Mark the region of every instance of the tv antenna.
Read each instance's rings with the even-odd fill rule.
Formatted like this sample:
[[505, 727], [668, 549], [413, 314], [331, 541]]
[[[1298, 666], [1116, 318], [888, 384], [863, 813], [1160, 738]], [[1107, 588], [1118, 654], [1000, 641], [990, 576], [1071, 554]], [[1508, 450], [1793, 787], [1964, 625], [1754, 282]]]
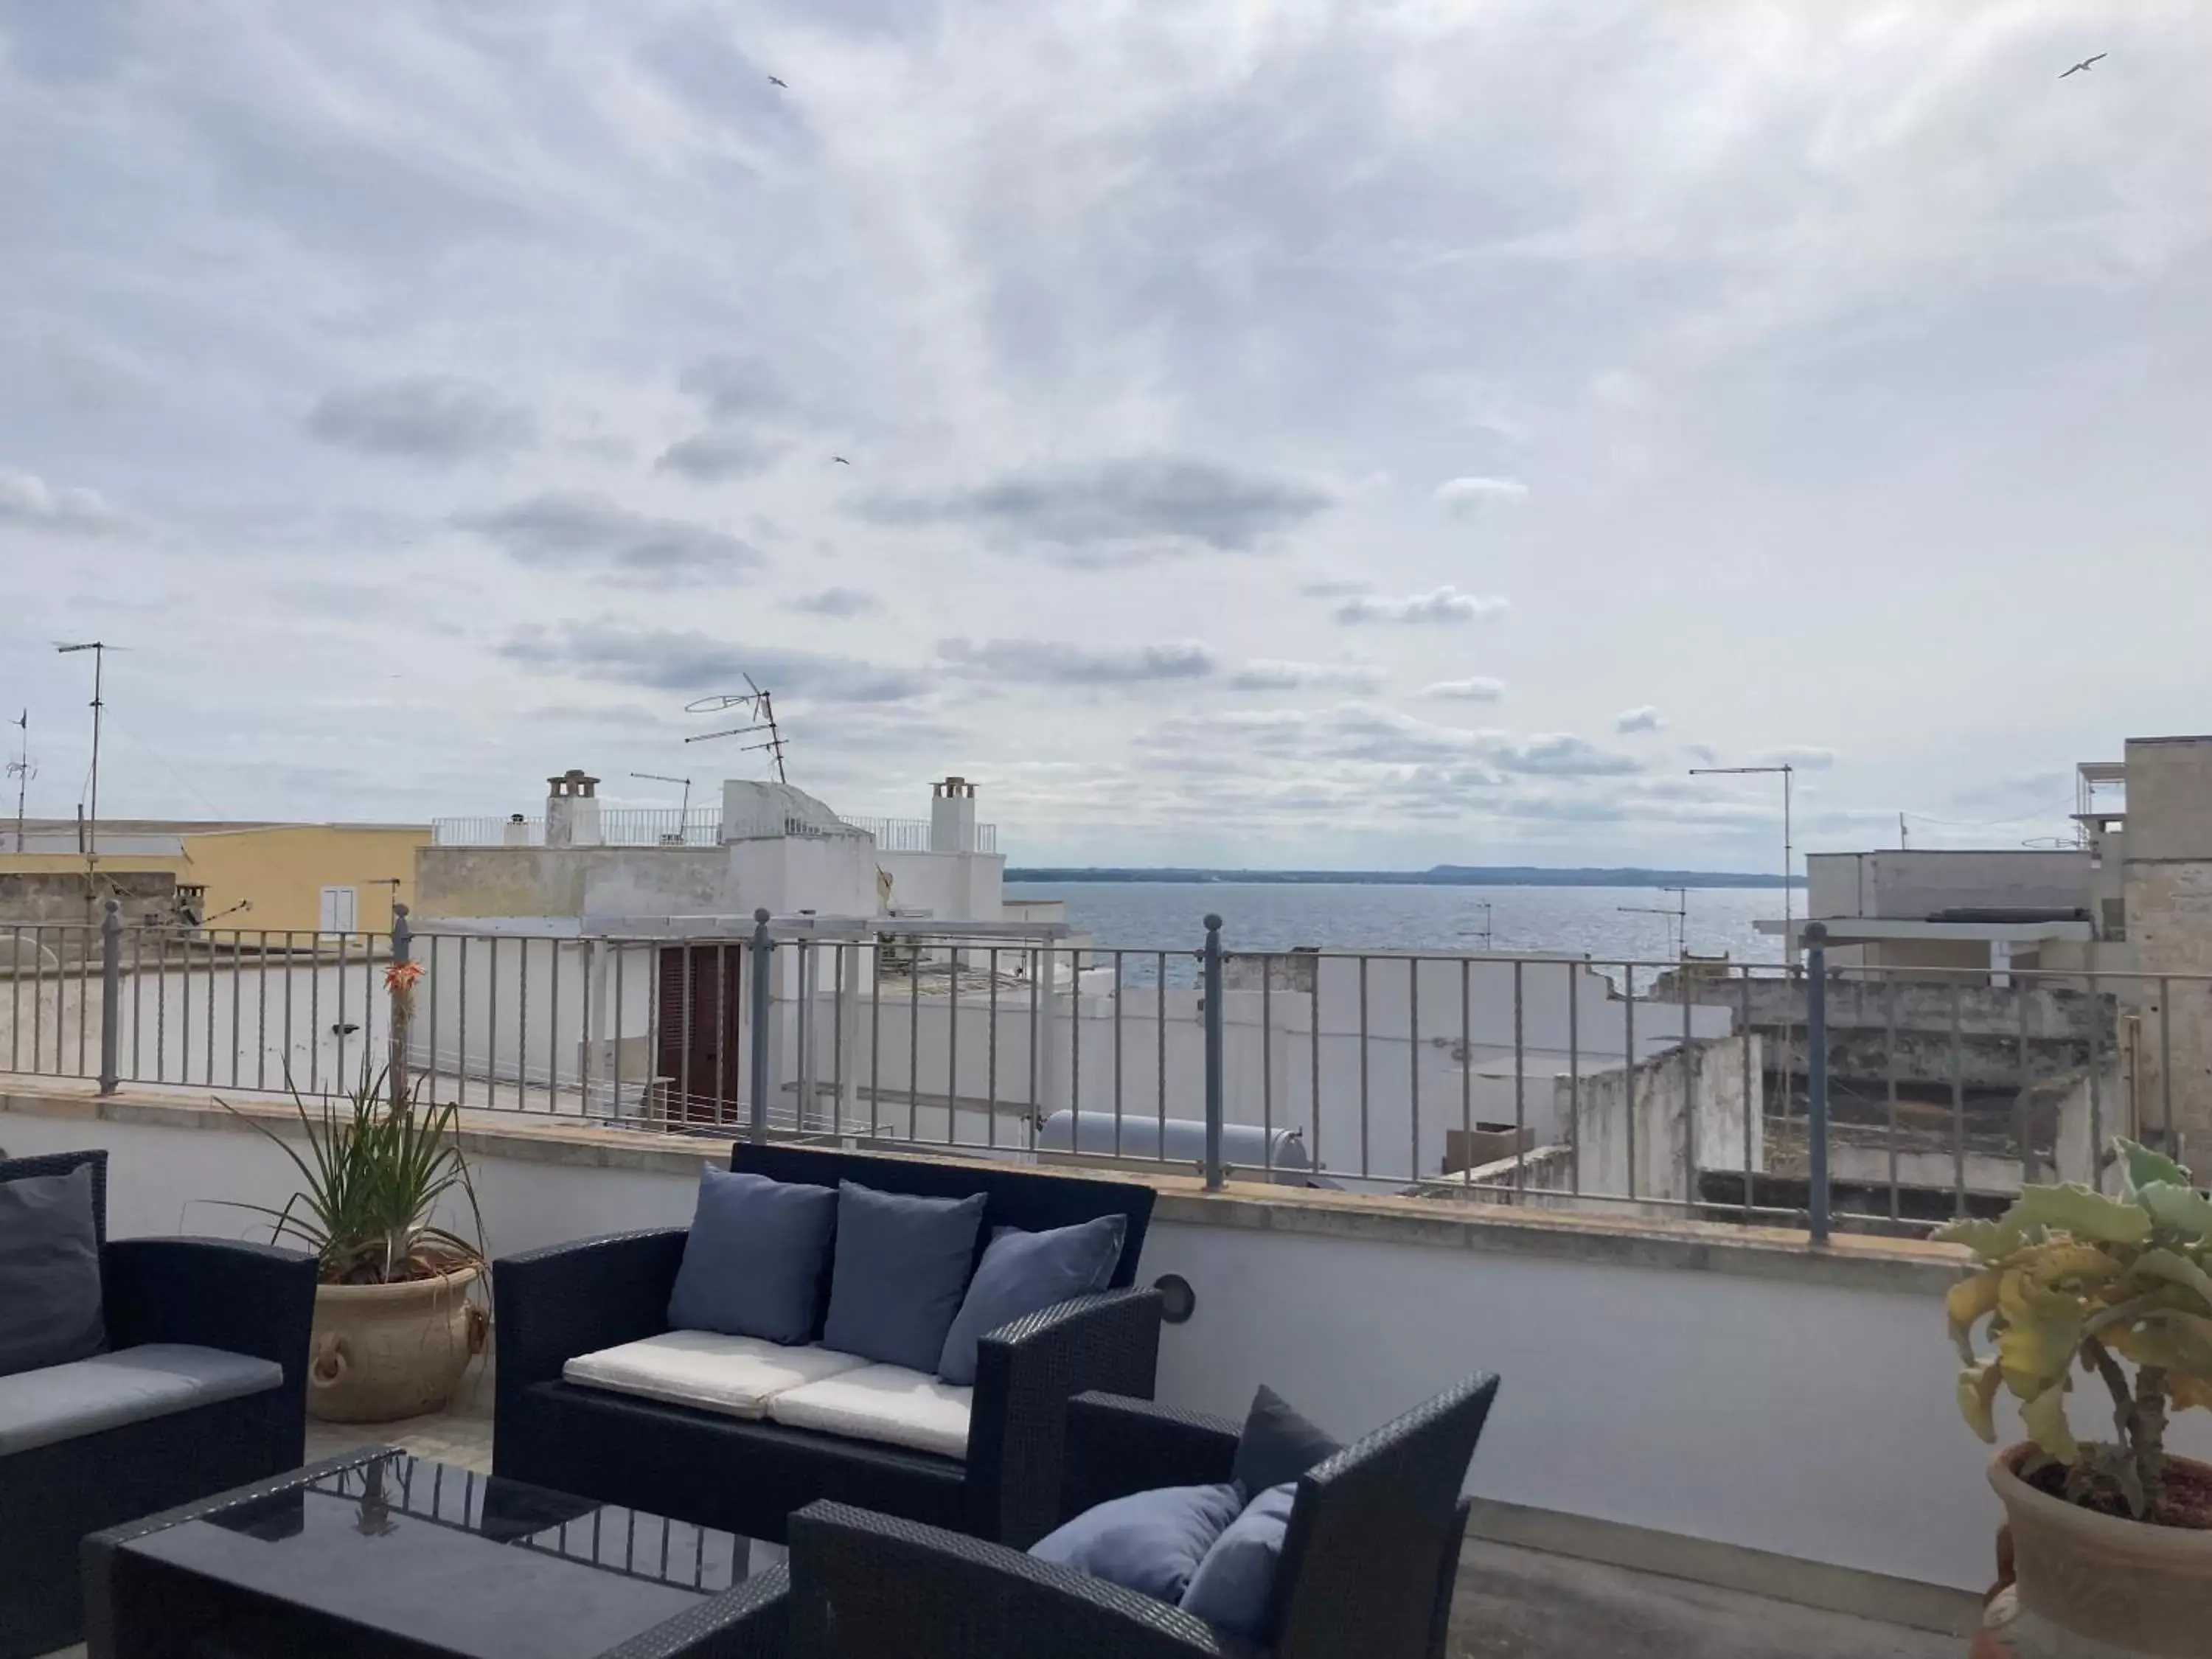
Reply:
[[19, 854], [25, 850], [25, 818], [27, 781], [36, 775], [37, 766], [29, 756], [27, 745], [27, 709], [24, 708], [15, 723], [22, 732], [18, 757], [7, 763], [6, 775], [15, 779], [18, 784], [18, 808], [16, 817], [15, 850]]
[[1679, 950], [1674, 951], [1678, 960], [1687, 954], [1686, 922], [1687, 886], [1667, 886], [1658, 890], [1677, 896], [1677, 905], [1668, 908], [1649, 907], [1616, 907], [1619, 913], [1657, 915], [1668, 919], [1670, 951], [1679, 936]]
[[88, 870], [96, 863], [100, 744], [103, 704], [102, 691], [106, 645], [102, 641], [75, 642], [56, 642], [57, 653], [68, 654], [88, 651], [94, 653], [95, 664], [94, 693], [90, 706], [93, 712], [93, 723], [90, 777], [90, 805], [85, 850]]
[[773, 708], [771, 692], [762, 688], [748, 674], [744, 677], [750, 690], [742, 694], [716, 694], [701, 697], [686, 705], [685, 712], [695, 714], [716, 713], [733, 708], [744, 708], [751, 724], [688, 737], [683, 740], [688, 744], [730, 738], [766, 736], [758, 741], [741, 744], [741, 751], [765, 750], [772, 759], [778, 783], [787, 784], [784, 758], [785, 740], [781, 737]]
[[628, 775], [634, 779], [681, 785], [684, 791], [682, 806], [679, 817], [679, 830], [688, 823], [689, 798], [692, 782], [689, 778], [633, 771]]

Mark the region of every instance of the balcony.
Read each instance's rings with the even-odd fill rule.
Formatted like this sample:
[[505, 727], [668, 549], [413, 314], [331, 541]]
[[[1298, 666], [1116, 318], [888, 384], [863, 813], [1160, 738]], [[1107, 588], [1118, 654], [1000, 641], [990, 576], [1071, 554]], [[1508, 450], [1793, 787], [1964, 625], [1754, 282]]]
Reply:
[[[2162, 1024], [2176, 984], [2053, 978], [2011, 995], [1868, 974], [1662, 976], [1662, 966], [1555, 957], [1226, 951], [1216, 939], [1147, 951], [1078, 949], [1048, 929], [942, 933], [921, 924], [786, 920], [758, 936], [333, 936], [282, 954], [246, 934], [145, 943], [40, 934], [0, 988], [0, 1145], [19, 1155], [96, 1144], [110, 1149], [113, 1233], [246, 1232], [221, 1200], [282, 1204], [293, 1172], [237, 1114], [279, 1113], [287, 1068], [312, 1093], [396, 1054], [436, 1098], [459, 1101], [495, 1254], [689, 1218], [699, 1168], [743, 1133], [966, 1160], [1075, 1165], [1152, 1184], [1160, 1194], [1141, 1274], [1187, 1281], [1195, 1306], [1163, 1340], [1158, 1390], [1166, 1402], [1233, 1416], [1262, 1381], [1346, 1432], [1385, 1420], [1454, 1376], [1494, 1369], [1505, 1385], [1472, 1473], [1477, 1516], [1456, 1594], [1454, 1653], [1955, 1653], [1989, 1577], [1995, 1516], [1977, 1443], [1957, 1424], [1940, 1304], [1958, 1257], [1923, 1240], [1932, 1221], [2050, 1174], [2098, 1179], [2090, 1149], [2113, 1131], [2155, 1135], [2191, 1103], [2172, 1082], [2189, 1031]], [[483, 1466], [489, 1425], [469, 1406], [388, 1437], [449, 1461]], [[378, 975], [396, 952], [426, 964], [414, 1020], [396, 1048]], [[2178, 1449], [2203, 1454], [2203, 1423], [2184, 1419]], [[321, 1448], [378, 1437], [318, 1429]]]
[[[1262, 1378], [1346, 1426], [1382, 1419], [1446, 1374], [1481, 1364], [1500, 1370], [1506, 1385], [1473, 1472], [1480, 1506], [1455, 1591], [1450, 1655], [1933, 1656], [1960, 1651], [1994, 1526], [1974, 1444], [1952, 1419], [1938, 1297], [1950, 1271], [1941, 1253], [1897, 1242], [1849, 1241], [1819, 1256], [1792, 1238], [1684, 1222], [1611, 1224], [1494, 1210], [1441, 1218], [1425, 1202], [1234, 1183], [1211, 1194], [1195, 1174], [1164, 1174], [1143, 1274], [1181, 1273], [1197, 1291], [1194, 1316], [1166, 1334], [1158, 1392], [1169, 1402], [1231, 1412]], [[0, 1077], [0, 1143], [17, 1155], [97, 1144], [109, 1147], [112, 1232], [249, 1231], [211, 1200], [281, 1200], [289, 1180], [282, 1154], [197, 1091], [127, 1089], [103, 1100], [82, 1080]], [[495, 1251], [688, 1219], [698, 1165], [716, 1143], [481, 1110], [466, 1130]], [[379, 1441], [478, 1471], [490, 1468], [489, 1378], [477, 1376], [447, 1413], [385, 1426], [310, 1425], [310, 1459]], [[1856, 1357], [1850, 1366], [1786, 1334], [1815, 1322]]]

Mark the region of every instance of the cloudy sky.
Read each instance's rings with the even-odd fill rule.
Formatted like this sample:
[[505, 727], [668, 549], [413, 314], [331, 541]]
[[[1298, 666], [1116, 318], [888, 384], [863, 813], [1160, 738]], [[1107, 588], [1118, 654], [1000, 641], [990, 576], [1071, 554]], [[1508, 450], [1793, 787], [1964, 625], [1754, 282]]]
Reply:
[[757, 775], [685, 702], [757, 678], [778, 693], [795, 781], [851, 813], [917, 813], [932, 775], [967, 773], [1020, 860], [1353, 865], [1611, 861], [1771, 867], [1776, 791], [1686, 769], [1795, 757], [1805, 845], [1893, 845], [1902, 810], [1918, 842], [2008, 843], [2057, 829], [2075, 760], [2212, 720], [2212, 12], [2196, 0], [1829, 4], [1266, 0], [331, 4], [0, 0], [0, 703], [30, 708], [34, 811], [69, 813], [84, 783], [88, 665], [52, 641], [110, 640], [106, 812], [405, 818], [532, 808], [550, 771], [585, 765], [622, 801], [673, 799], [628, 772]]

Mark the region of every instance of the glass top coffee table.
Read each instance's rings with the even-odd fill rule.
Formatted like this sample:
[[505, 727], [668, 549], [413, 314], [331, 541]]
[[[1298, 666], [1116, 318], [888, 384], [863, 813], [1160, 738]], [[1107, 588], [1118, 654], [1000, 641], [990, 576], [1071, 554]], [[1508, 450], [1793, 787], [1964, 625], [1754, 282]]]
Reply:
[[752, 1651], [748, 1632], [774, 1648], [787, 1581], [784, 1547], [378, 1449], [355, 1452], [88, 1539], [88, 1641], [93, 1659], [275, 1659], [309, 1654], [381, 1659], [663, 1659]]

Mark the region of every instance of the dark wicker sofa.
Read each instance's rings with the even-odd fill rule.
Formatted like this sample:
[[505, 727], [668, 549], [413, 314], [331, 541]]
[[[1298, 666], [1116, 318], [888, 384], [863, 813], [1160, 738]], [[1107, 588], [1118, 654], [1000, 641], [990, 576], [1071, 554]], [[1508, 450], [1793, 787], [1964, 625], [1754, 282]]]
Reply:
[[83, 1623], [79, 1547], [85, 1534], [297, 1467], [304, 1453], [306, 1373], [318, 1270], [312, 1256], [259, 1245], [198, 1238], [106, 1238], [106, 1152], [88, 1151], [0, 1161], [0, 1182], [92, 1169], [107, 1349], [112, 1352], [153, 1344], [182, 1344], [275, 1362], [283, 1370], [281, 1385], [0, 1455], [0, 1659], [41, 1654], [80, 1640]]
[[[998, 1545], [838, 1504], [812, 1504], [791, 1518], [787, 1642], [794, 1659], [994, 1659], [1010, 1655], [1052, 1655], [1054, 1659], [1212, 1659], [1251, 1654], [1180, 1609]], [[1498, 1383], [1492, 1375], [1471, 1377], [1335, 1455], [1301, 1478], [1272, 1594], [1272, 1659], [1442, 1659], [1454, 1583], [1469, 1507], [1460, 1490]], [[1066, 1516], [1129, 1492], [1228, 1480], [1238, 1443], [1236, 1425], [1130, 1400], [1088, 1394], [1072, 1402], [1066, 1450]]]
[[1149, 1186], [975, 1165], [741, 1141], [732, 1150], [731, 1168], [780, 1180], [835, 1187], [842, 1178], [886, 1191], [943, 1197], [988, 1194], [977, 1248], [1000, 1225], [1039, 1231], [1116, 1212], [1127, 1218], [1125, 1244], [1109, 1289], [1074, 1298], [994, 1331], [981, 1341], [965, 1460], [574, 1385], [562, 1376], [568, 1359], [665, 1332], [667, 1304], [688, 1235], [682, 1227], [626, 1234], [501, 1258], [494, 1266], [497, 1354], [494, 1454], [496, 1474], [770, 1540], [782, 1540], [791, 1512], [816, 1499], [833, 1499], [1024, 1547], [1056, 1524], [1066, 1401], [1088, 1389], [1149, 1399], [1153, 1390], [1161, 1318], [1159, 1293], [1133, 1285], [1154, 1196]]

